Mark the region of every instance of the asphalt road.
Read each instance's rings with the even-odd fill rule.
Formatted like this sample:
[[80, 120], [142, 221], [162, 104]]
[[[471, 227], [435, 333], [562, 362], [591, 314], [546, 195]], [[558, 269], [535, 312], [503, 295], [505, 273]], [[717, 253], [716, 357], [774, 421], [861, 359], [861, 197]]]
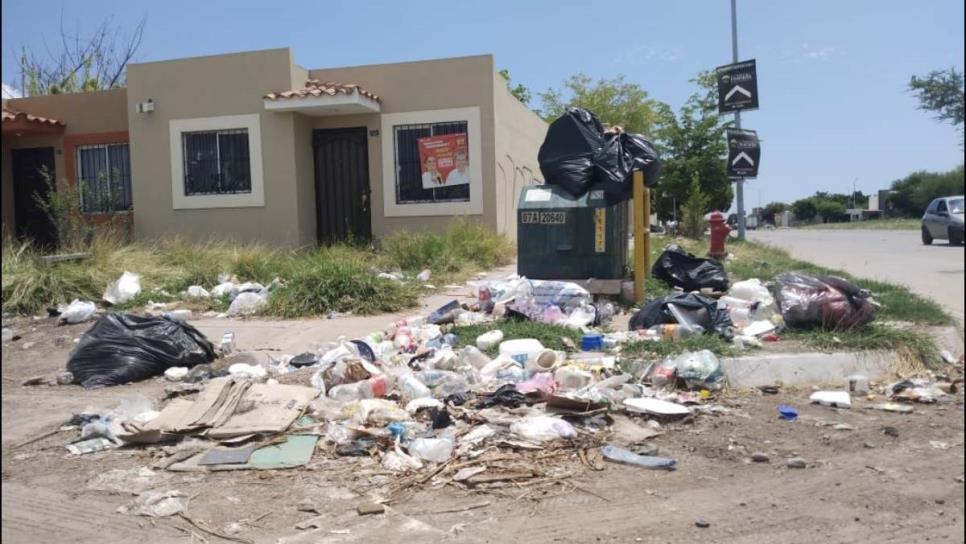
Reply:
[[825, 266], [846, 270], [854, 275], [906, 285], [913, 291], [936, 300], [949, 311], [962, 323], [964, 318], [964, 246], [950, 246], [944, 241], [937, 240], [930, 246], [924, 246], [920, 240], [920, 232], [911, 230], [821, 230], [779, 229], [748, 232], [748, 239], [767, 243], [786, 249], [795, 257]]

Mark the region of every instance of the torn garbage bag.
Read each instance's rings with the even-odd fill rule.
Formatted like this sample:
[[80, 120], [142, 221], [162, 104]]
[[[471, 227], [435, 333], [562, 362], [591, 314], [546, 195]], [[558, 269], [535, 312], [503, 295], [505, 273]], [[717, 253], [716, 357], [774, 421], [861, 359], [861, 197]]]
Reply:
[[586, 193], [594, 182], [594, 157], [604, 147], [603, 128], [599, 120], [593, 113], [581, 108], [569, 108], [566, 113], [554, 121], [549, 127], [545, 139], [538, 152], [538, 159], [541, 171], [547, 184], [558, 185], [577, 197]]
[[664, 250], [652, 267], [652, 275], [664, 281], [671, 287], [679, 287], [686, 291], [699, 291], [704, 288], [709, 288], [715, 291], [727, 291], [729, 287], [729, 280], [723, 265], [718, 261], [698, 257], [685, 251], [676, 245], [671, 245]]
[[776, 301], [785, 323], [790, 327], [805, 328], [818, 325], [826, 329], [846, 330], [867, 324], [874, 319], [876, 304], [873, 300], [870, 293], [841, 278], [833, 276], [811, 276], [799, 273], [783, 273], [777, 277], [774, 289]]
[[631, 319], [629, 324], [630, 330], [647, 329], [655, 325], [666, 324], [678, 324], [675, 313], [685, 317], [690, 321], [689, 325], [699, 325], [706, 331], [715, 331], [727, 338], [733, 336], [733, 324], [727, 310], [718, 309], [716, 301], [693, 293], [676, 293], [651, 301], [638, 311]]
[[87, 388], [129, 383], [160, 375], [169, 367], [189, 367], [213, 361], [215, 357], [214, 347], [203, 334], [189, 324], [162, 317], [142, 317], [130, 314], [112, 313], [102, 317], [83, 335], [68, 359], [67, 368], [74, 376], [74, 383], [79, 383]]

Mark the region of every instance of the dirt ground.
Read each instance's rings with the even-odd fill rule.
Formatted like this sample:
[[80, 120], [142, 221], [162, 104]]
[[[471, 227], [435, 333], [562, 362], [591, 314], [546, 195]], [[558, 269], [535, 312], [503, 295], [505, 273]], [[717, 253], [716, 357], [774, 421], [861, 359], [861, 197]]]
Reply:
[[[468, 489], [441, 478], [394, 492], [401, 478], [382, 469], [375, 459], [338, 457], [318, 451], [307, 468], [261, 472], [175, 473], [157, 470], [152, 483], [160, 490], [177, 489], [189, 497], [188, 517], [217, 532], [233, 521], [242, 527], [237, 537], [256, 542], [312, 543], [327, 542], [673, 542], [787, 543], [824, 542], [964, 542], [964, 421], [962, 392], [951, 405], [916, 405], [914, 414], [904, 415], [869, 410], [874, 401], [860, 397], [850, 411], [808, 405], [809, 389], [787, 389], [774, 396], [751, 391], [727, 391], [719, 401], [730, 413], [697, 416], [693, 422], [665, 425], [664, 434], [650, 440], [661, 455], [678, 459], [678, 470], [665, 473], [605, 462], [601, 471], [582, 464], [574, 451], [547, 450], [541, 468], [553, 476], [486, 490]], [[23, 379], [36, 375], [51, 375], [63, 369], [71, 344], [89, 325], [54, 327], [50, 320], [16, 322], [23, 338], [2, 347], [2, 536], [5, 543], [96, 542], [100, 544], [135, 542], [228, 542], [193, 527], [181, 518], [152, 519], [116, 513], [117, 507], [132, 502], [131, 494], [91, 490], [100, 474], [113, 469], [139, 469], [156, 460], [154, 449], [126, 448], [73, 458], [64, 448], [78, 431], [60, 432], [20, 447], [20, 443], [54, 429], [85, 408], [113, 408], [125, 397], [141, 393], [158, 402], [163, 397], [164, 379], [90, 391], [74, 386], [21, 386]], [[391, 498], [385, 514], [360, 516], [355, 508], [367, 498]], [[801, 420], [787, 423], [776, 416], [779, 403], [798, 407]], [[786, 468], [785, 459], [799, 455], [809, 462], [806, 469]], [[751, 463], [752, 452], [767, 453], [770, 463]], [[846, 423], [855, 430], [833, 430], [833, 423]], [[707, 529], [695, 526], [698, 518], [708, 521]], [[308, 503], [318, 512], [299, 510]], [[882, 432], [892, 426], [897, 437]]]

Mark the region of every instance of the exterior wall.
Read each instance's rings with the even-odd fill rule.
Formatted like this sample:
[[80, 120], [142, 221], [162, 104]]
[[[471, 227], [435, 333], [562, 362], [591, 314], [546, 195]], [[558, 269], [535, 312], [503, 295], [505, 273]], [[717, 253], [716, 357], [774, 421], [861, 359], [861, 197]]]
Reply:
[[317, 241], [316, 200], [314, 173], [314, 161], [312, 143], [313, 118], [295, 113], [295, 159], [297, 188], [298, 222], [300, 245], [307, 246], [315, 245]]
[[[290, 88], [293, 80], [292, 52], [288, 48], [129, 65], [127, 110], [132, 112], [129, 125], [132, 144], [131, 154], [135, 216], [135, 236], [141, 240], [179, 234], [195, 240], [217, 238], [294, 246], [307, 242], [303, 231], [298, 189], [297, 148], [310, 143], [296, 141], [296, 114], [265, 112], [262, 97], [265, 93]], [[172, 180], [171, 121], [256, 113], [259, 125], [262, 169], [264, 184], [264, 204], [255, 206], [174, 209], [173, 192], [183, 180]], [[155, 110], [150, 113], [134, 113], [137, 103], [153, 99]]]
[[127, 131], [128, 125], [126, 89], [121, 88], [103, 91], [10, 99], [3, 102], [4, 108], [58, 120], [67, 124], [63, 134], [35, 136], [4, 136], [2, 143], [2, 207], [2, 232], [12, 234], [14, 230], [14, 194], [12, 174], [12, 149], [39, 147], [53, 147], [55, 155], [54, 174], [58, 184], [76, 182], [73, 173], [73, 153], [77, 142], [90, 143], [107, 143], [127, 140], [126, 136], [122, 139], [118, 139], [119, 134]]
[[514, 241], [517, 235], [517, 211], [519, 195], [523, 186], [541, 182], [542, 177], [537, 159], [538, 151], [546, 135], [548, 124], [523, 104], [507, 90], [505, 80], [497, 74], [494, 78], [495, 135], [496, 191], [497, 198], [495, 204], [497, 218], [496, 229]]
[[[468, 216], [473, 220], [481, 221], [497, 230], [495, 162], [493, 90], [494, 68], [491, 54], [471, 57], [367, 66], [309, 70], [309, 77], [315, 79], [359, 84], [382, 98], [381, 113], [388, 114], [473, 107], [479, 107], [482, 163], [482, 214]], [[456, 218], [452, 215], [387, 217], [382, 204], [386, 198], [395, 199], [394, 194], [387, 194], [385, 187], [394, 187], [396, 173], [383, 171], [382, 139], [394, 137], [381, 130], [380, 115], [315, 117], [314, 128], [337, 128], [365, 126], [372, 130], [380, 130], [379, 137], [369, 137], [369, 171], [372, 194], [372, 228], [374, 237], [381, 237], [399, 230], [442, 230]], [[388, 180], [383, 176], [394, 176]]]

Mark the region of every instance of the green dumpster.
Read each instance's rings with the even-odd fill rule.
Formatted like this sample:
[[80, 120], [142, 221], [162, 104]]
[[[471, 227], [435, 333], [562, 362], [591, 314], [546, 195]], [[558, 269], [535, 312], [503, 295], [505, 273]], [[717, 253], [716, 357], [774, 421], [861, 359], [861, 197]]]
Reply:
[[533, 279], [621, 279], [625, 277], [628, 248], [628, 217], [627, 202], [608, 207], [601, 189], [592, 189], [580, 197], [575, 197], [560, 187], [551, 185], [525, 186], [520, 194], [518, 210], [518, 274]]

